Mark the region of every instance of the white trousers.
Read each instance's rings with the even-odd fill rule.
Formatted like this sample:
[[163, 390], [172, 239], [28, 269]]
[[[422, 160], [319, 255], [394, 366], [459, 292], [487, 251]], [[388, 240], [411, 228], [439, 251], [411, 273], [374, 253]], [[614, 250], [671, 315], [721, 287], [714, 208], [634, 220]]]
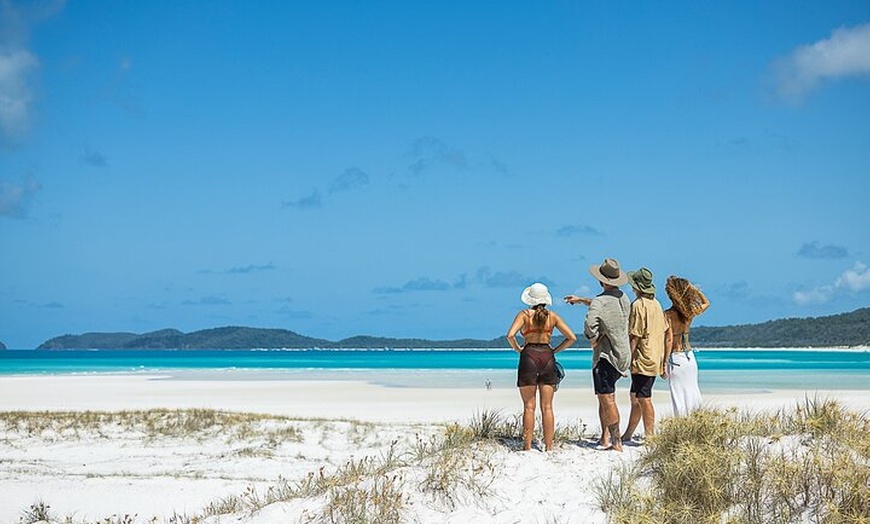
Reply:
[[699, 408], [703, 402], [698, 384], [698, 370], [696, 358], [692, 351], [672, 353], [667, 364], [668, 380], [674, 416], [684, 416]]

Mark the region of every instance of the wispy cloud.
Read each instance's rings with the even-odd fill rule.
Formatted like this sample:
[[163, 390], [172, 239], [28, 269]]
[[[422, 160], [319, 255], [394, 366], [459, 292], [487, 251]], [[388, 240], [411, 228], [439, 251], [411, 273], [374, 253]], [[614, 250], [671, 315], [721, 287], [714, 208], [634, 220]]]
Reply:
[[[325, 190], [327, 197], [331, 197], [337, 194], [362, 189], [369, 185], [370, 181], [370, 176], [358, 167], [349, 167], [330, 181]], [[321, 190], [316, 188], [310, 195], [296, 200], [286, 200], [282, 202], [282, 207], [287, 207], [299, 209], [309, 209], [323, 207], [325, 198], [322, 195]]]
[[849, 255], [848, 250], [844, 247], [831, 244], [826, 245], [822, 245], [817, 241], [811, 241], [813, 242], [806, 243], [798, 250], [797, 255], [801, 257], [813, 259], [838, 259], [847, 257]]
[[93, 167], [102, 168], [107, 167], [108, 163], [106, 156], [100, 152], [87, 147], [82, 152], [80, 156], [80, 161], [85, 164]]
[[369, 176], [359, 168], [355, 167], [345, 169], [345, 171], [333, 179], [329, 185], [327, 191], [330, 195], [351, 190], [363, 188], [369, 184]]
[[119, 57], [115, 70], [114, 75], [105, 87], [100, 95], [104, 100], [114, 105], [130, 116], [135, 117], [140, 116], [143, 112], [142, 106], [138, 96], [130, 89], [128, 79], [133, 71], [134, 62], [132, 57], [128, 56]]
[[282, 207], [287, 207], [299, 209], [307, 209], [318, 208], [322, 206], [322, 198], [320, 193], [318, 190], [314, 190], [311, 195], [292, 201], [282, 201]]
[[750, 289], [748, 283], [745, 281], [740, 281], [727, 284], [723, 291], [722, 295], [727, 298], [733, 300], [744, 300], [750, 297]]
[[17, 3], [10, 0], [2, 0], [0, 4], [0, 140], [7, 142], [17, 140], [26, 133], [30, 125], [31, 104], [34, 98], [33, 85], [35, 74], [39, 66], [39, 59], [28, 47], [29, 34], [33, 25], [59, 12], [64, 6], [64, 1]]
[[549, 286], [554, 283], [545, 277], [531, 277], [516, 271], [495, 271], [485, 266], [478, 269], [472, 278], [464, 274], [456, 278], [452, 283], [442, 279], [434, 279], [427, 277], [419, 277], [400, 286], [383, 286], [373, 289], [374, 294], [396, 294], [410, 292], [442, 292], [452, 290], [460, 290], [475, 286], [487, 288], [522, 288], [534, 282], [547, 282]]
[[267, 271], [275, 269], [275, 266], [271, 263], [263, 265], [251, 265], [235, 267], [229, 269], [224, 272], [231, 274], [247, 274], [256, 272]]
[[776, 77], [778, 95], [788, 101], [799, 102], [811, 91], [815, 89], [824, 81], [848, 77], [865, 76], [870, 75], [870, 23], [854, 27], [835, 29], [830, 38], [796, 48], [790, 55], [775, 62], [773, 66]]
[[10, 50], [0, 50], [0, 130], [5, 140], [12, 140], [20, 138], [28, 130], [30, 121], [29, 115], [31, 102], [33, 98], [30, 77], [38, 66], [38, 60], [32, 53], [25, 49], [14, 49]]
[[820, 286], [816, 288], [806, 291], [796, 291], [793, 295], [793, 300], [800, 305], [810, 305], [827, 303], [841, 293], [859, 293], [870, 290], [870, 269], [863, 262], [857, 261], [853, 267], [843, 272], [832, 284]]
[[401, 187], [409, 187], [415, 184], [418, 180], [435, 176], [446, 176], [450, 174], [465, 173], [490, 172], [502, 177], [512, 177], [512, 172], [507, 164], [487, 153], [470, 153], [433, 136], [424, 136], [414, 140], [404, 157], [406, 165], [390, 175], [390, 179]]
[[65, 307], [64, 305], [58, 302], [51, 302], [46, 303], [42, 304], [39, 304], [37, 307], [44, 309], [61, 309]]
[[417, 176], [434, 169], [446, 167], [454, 169], [464, 169], [468, 167], [467, 155], [462, 151], [448, 145], [439, 139], [431, 136], [418, 138], [413, 144], [410, 152], [413, 162], [407, 167], [410, 173]]
[[288, 305], [284, 305], [276, 312], [282, 316], [291, 319], [304, 319], [313, 318], [313, 314], [309, 311], [305, 310], [296, 310], [292, 308]]
[[13, 183], [4, 181], [0, 181], [0, 216], [15, 218], [22, 218], [26, 216], [29, 203], [42, 188], [41, 184], [32, 178], [20, 183]]
[[181, 303], [184, 305], [199, 306], [230, 305], [230, 301], [223, 297], [217, 296], [212, 295], [203, 297], [197, 300], [186, 300]]
[[566, 225], [556, 229], [556, 235], [564, 237], [577, 236], [600, 236], [603, 234], [597, 229], [588, 225]]
[[377, 294], [393, 294], [414, 291], [445, 291], [454, 288], [450, 283], [439, 279], [431, 279], [427, 277], [420, 277], [407, 282], [403, 285], [399, 287], [378, 287], [372, 291]]
[[477, 272], [476, 279], [482, 286], [490, 288], [523, 288], [534, 282], [542, 282], [553, 286], [553, 282], [545, 277], [531, 277], [515, 271], [493, 271], [488, 267], [481, 267]]

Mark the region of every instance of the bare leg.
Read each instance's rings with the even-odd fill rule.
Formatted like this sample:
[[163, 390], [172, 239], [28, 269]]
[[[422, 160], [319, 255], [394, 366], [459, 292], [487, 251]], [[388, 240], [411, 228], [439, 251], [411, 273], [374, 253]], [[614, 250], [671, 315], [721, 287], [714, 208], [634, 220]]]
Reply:
[[601, 436], [599, 440], [599, 445], [607, 448], [610, 444], [609, 431], [607, 423], [606, 407], [604, 395], [596, 395], [598, 399], [598, 412], [601, 428]]
[[621, 438], [622, 441], [630, 441], [635, 430], [641, 419], [641, 407], [635, 393], [630, 393], [631, 407], [630, 415], [628, 425]]
[[537, 386], [523, 386], [519, 388], [524, 407], [523, 412], [522, 421], [524, 445], [524, 450], [530, 450], [534, 433], [534, 427], [536, 403], [536, 396]]
[[548, 451], [552, 451], [554, 447], [554, 443], [555, 425], [553, 407], [553, 401], [555, 389], [550, 385], [543, 384], [539, 386], [540, 403], [542, 416], [543, 433], [545, 448]]
[[637, 398], [642, 415], [645, 437], [649, 438], [654, 435], [655, 415], [654, 405], [653, 404], [651, 398]]
[[603, 423], [604, 428], [602, 437], [602, 441], [610, 443], [609, 444], [601, 443], [609, 449], [617, 451], [623, 450], [619, 432], [620, 418], [614, 392], [609, 394], [597, 394], [599, 402], [599, 409], [603, 414]]

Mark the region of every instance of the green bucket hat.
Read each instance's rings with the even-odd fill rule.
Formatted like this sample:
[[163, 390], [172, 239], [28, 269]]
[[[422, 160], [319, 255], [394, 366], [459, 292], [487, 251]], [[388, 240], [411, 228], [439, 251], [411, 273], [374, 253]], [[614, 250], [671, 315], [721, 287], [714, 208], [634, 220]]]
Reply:
[[632, 288], [636, 289], [645, 294], [654, 295], [656, 291], [655, 285], [653, 282], [653, 274], [647, 267], [641, 267], [639, 270], [627, 272], [628, 280]]

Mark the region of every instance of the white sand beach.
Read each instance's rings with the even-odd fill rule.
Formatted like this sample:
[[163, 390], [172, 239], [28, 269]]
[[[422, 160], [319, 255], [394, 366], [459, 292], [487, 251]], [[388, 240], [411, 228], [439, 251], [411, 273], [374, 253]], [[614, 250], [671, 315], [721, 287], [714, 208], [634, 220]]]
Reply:
[[[0, 434], [0, 522], [17, 522], [31, 505], [43, 502], [58, 522], [249, 522], [266, 523], [315, 521], [328, 502], [324, 494], [265, 504], [269, 490], [302, 482], [308, 474], [333, 473], [351, 461], [384, 461], [394, 454], [413, 455], [424, 443], [443, 435], [447, 423], [467, 421], [480, 412], [498, 410], [511, 415], [520, 413], [520, 400], [514, 388], [462, 389], [387, 388], [360, 382], [318, 381], [182, 380], [140, 375], [105, 375], [97, 376], [0, 376], [0, 411], [34, 411], [71, 412], [198, 408], [269, 415], [245, 435], [238, 428], [212, 429], [203, 434], [150, 437], [144, 432], [110, 422], [86, 427], [43, 428], [35, 432], [6, 426]], [[472, 475], [450, 493], [440, 492], [430, 470], [419, 464], [397, 468], [394, 482], [402, 487], [406, 519], [412, 522], [539, 522], [602, 523], [607, 519], [596, 503], [593, 483], [617, 465], [636, 460], [643, 446], [628, 446], [624, 453], [598, 451], [590, 438], [561, 443], [555, 452], [519, 452], [507, 445], [477, 450], [464, 475]], [[856, 411], [870, 408], [868, 391], [792, 391], [705, 397], [709, 405], [759, 411], [793, 406], [807, 395], [833, 398]], [[557, 393], [555, 405], [557, 424], [585, 428], [587, 438], [598, 434], [597, 407], [591, 389], [566, 388]], [[257, 509], [208, 515], [203, 510], [234, 498], [258, 500]], [[669, 397], [657, 391], [654, 398], [659, 418], [671, 416]], [[626, 389], [617, 393], [624, 426], [629, 407]], [[380, 489], [375, 476], [372, 489]]]

